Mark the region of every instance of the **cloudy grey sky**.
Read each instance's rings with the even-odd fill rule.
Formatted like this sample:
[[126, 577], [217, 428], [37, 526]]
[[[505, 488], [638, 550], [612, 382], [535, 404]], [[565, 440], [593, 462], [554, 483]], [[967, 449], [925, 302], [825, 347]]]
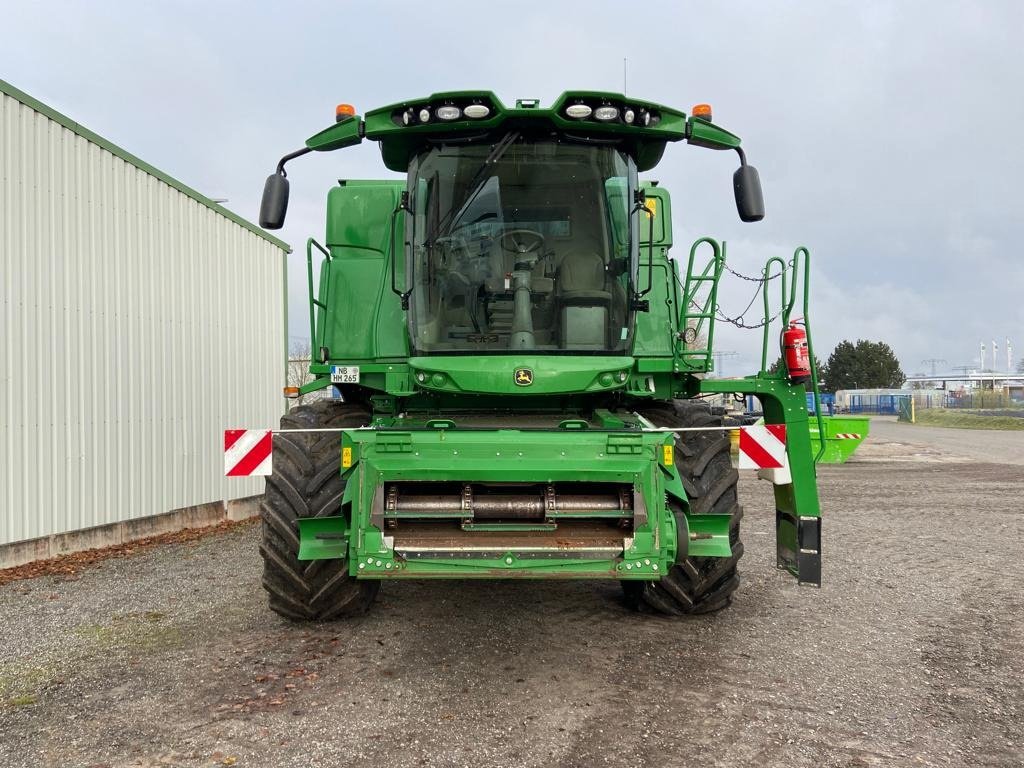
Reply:
[[[0, 76], [172, 175], [255, 221], [264, 178], [282, 155], [331, 122], [336, 102], [352, 102], [360, 111], [445, 89], [493, 89], [506, 104], [525, 96], [549, 102], [565, 89], [621, 89], [626, 56], [629, 94], [689, 110], [692, 103], [712, 102], [717, 122], [742, 136], [749, 159], [760, 169], [769, 215], [758, 225], [738, 222], [730, 189], [735, 156], [675, 144], [651, 175], [673, 191], [678, 258], [691, 240], [705, 234], [728, 240], [731, 266], [755, 274], [770, 255], [789, 256], [796, 245], [807, 245], [813, 254], [812, 315], [816, 351], [824, 359], [842, 338], [883, 340], [893, 345], [907, 374], [926, 369], [925, 358], [944, 358], [949, 366], [978, 364], [979, 342], [997, 340], [1001, 351], [1008, 336], [1024, 358], [1023, 149], [1018, 135], [1024, 123], [1024, 3], [1006, 2], [560, 2], [276, 3], [246, 2], [4, 2]], [[283, 237], [299, 251], [308, 235], [322, 236], [325, 191], [338, 177], [371, 178], [384, 174], [375, 143], [342, 152], [303, 158], [289, 165], [293, 201]], [[719, 325], [717, 348], [740, 354], [723, 362], [726, 376], [753, 372], [759, 356], [760, 336]], [[303, 253], [291, 257], [291, 334], [308, 336]], [[744, 308], [751, 287], [732, 279], [721, 288], [720, 305], [731, 316]]]

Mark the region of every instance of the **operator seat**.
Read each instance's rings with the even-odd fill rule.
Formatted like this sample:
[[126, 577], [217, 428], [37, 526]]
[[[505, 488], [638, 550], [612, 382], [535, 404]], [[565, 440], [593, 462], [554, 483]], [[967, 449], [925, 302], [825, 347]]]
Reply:
[[561, 326], [561, 347], [565, 349], [594, 350], [607, 349], [607, 334], [609, 313], [612, 302], [612, 292], [608, 289], [605, 261], [595, 249], [577, 249], [565, 254], [558, 268], [557, 287]]

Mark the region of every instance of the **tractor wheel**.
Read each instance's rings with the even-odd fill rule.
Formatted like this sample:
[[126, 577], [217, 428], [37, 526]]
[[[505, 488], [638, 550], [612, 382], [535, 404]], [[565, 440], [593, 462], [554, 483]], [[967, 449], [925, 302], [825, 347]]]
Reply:
[[[627, 604], [635, 608], [646, 606], [662, 613], [680, 615], [709, 613], [727, 607], [739, 583], [737, 564], [744, 550], [739, 537], [739, 524], [743, 514], [737, 496], [738, 472], [731, 465], [729, 434], [723, 430], [677, 433], [674, 460], [689, 500], [691, 512], [698, 514], [731, 514], [730, 541], [733, 555], [729, 558], [687, 557], [687, 541], [681, 541], [676, 562], [658, 582], [622, 581]], [[723, 427], [724, 418], [712, 414], [708, 406], [699, 402], [677, 401], [647, 408], [639, 412], [658, 427]], [[682, 511], [676, 509], [677, 520], [682, 517]]]
[[[341, 514], [341, 501], [346, 482], [340, 475], [340, 434], [336, 432], [276, 433], [273, 439], [273, 474], [267, 477], [266, 488], [261, 506], [262, 536], [260, 551], [264, 561], [263, 585], [269, 594], [269, 606], [275, 612], [288, 619], [324, 621], [365, 612], [373, 602], [381, 584], [375, 580], [358, 580], [348, 574], [348, 559], [298, 561], [299, 542], [297, 519]], [[370, 422], [370, 414], [362, 406], [326, 401], [295, 407], [281, 419], [281, 429], [315, 429], [360, 427]]]

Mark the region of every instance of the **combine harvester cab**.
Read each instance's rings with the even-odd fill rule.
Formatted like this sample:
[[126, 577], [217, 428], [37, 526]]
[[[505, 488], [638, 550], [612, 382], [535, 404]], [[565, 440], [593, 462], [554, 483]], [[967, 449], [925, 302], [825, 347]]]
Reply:
[[805, 583], [820, 584], [820, 516], [802, 384], [761, 373], [743, 380], [710, 380], [718, 282], [725, 264], [725, 245], [703, 237], [690, 248], [685, 274], [668, 255], [673, 242], [669, 191], [637, 177], [657, 164], [669, 143], [682, 142], [739, 154], [733, 181], [739, 216], [746, 222], [764, 217], [759, 180], [734, 135], [714, 125], [706, 104], [690, 114], [612, 93], [568, 92], [547, 109], [528, 99], [508, 108], [489, 92], [455, 92], [394, 104], [360, 116], [341, 104], [336, 123], [281, 160], [266, 184], [259, 221], [268, 229], [282, 226], [289, 194], [284, 164], [300, 155], [378, 141], [385, 166], [408, 175], [401, 181], [341, 181], [328, 195], [326, 242], [307, 242], [313, 382], [285, 393], [293, 398], [333, 386], [341, 396], [291, 408], [273, 437], [273, 467], [263, 504], [264, 581], [273, 610], [290, 618], [323, 620], [365, 611], [384, 578], [608, 578], [621, 581], [627, 603], [671, 614], [703, 613], [727, 606], [738, 584], [740, 516], [728, 425], [698, 398], [707, 393], [752, 394], [761, 399], [775, 445], [749, 449], [766, 454], [777, 506], [778, 562]]

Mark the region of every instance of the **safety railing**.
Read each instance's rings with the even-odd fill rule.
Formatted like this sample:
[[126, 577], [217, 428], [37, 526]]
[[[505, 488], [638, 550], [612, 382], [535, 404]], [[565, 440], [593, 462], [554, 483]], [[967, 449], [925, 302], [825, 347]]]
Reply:
[[320, 309], [322, 313], [326, 312], [328, 304], [327, 300], [331, 282], [321, 280], [325, 287], [324, 302], [318, 299], [314, 284], [313, 251], [314, 246], [320, 251], [324, 258], [324, 264], [328, 270], [332, 259], [330, 252], [323, 246], [318, 243], [314, 238], [310, 237], [307, 241], [307, 269], [309, 304], [310, 332], [311, 346], [315, 354], [319, 354], [318, 350], [323, 346], [325, 327], [322, 316], [318, 333], [316, 318], [316, 308]]
[[[807, 341], [814, 409], [820, 436], [825, 434], [824, 422], [822, 413], [817, 364], [813, 348], [809, 310], [810, 253], [806, 247], [800, 246], [794, 252], [792, 261], [788, 264], [781, 257], [773, 257], [768, 260], [763, 271], [763, 300], [764, 304], [762, 356], [760, 376], [768, 376], [768, 355], [770, 331], [773, 317], [770, 311], [769, 289], [773, 280], [778, 277], [780, 285], [781, 309], [778, 315], [781, 323], [779, 348], [781, 352], [781, 335], [789, 327], [793, 310], [796, 305], [798, 285], [802, 284], [802, 321]], [[821, 440], [815, 462], [820, 460], [825, 450], [825, 441]], [[775, 264], [780, 269], [777, 275], [771, 274]]]

